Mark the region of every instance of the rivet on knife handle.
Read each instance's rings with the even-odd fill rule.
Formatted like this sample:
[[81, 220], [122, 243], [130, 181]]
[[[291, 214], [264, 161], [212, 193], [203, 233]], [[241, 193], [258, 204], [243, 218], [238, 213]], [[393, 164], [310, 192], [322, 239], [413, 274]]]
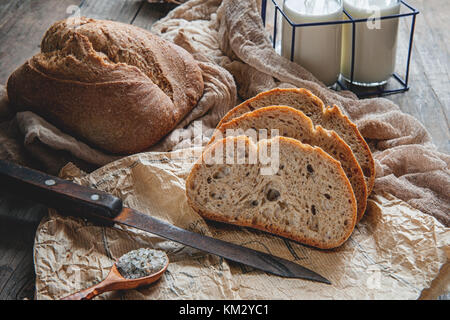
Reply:
[[23, 167], [0, 159], [0, 187], [5, 190], [39, 202], [56, 209], [61, 209], [61, 214], [68, 210], [73, 215], [83, 217], [112, 219], [120, 213], [122, 209], [122, 200], [107, 193], [82, 186], [69, 181], [52, 176], [46, 174], [29, 168]]

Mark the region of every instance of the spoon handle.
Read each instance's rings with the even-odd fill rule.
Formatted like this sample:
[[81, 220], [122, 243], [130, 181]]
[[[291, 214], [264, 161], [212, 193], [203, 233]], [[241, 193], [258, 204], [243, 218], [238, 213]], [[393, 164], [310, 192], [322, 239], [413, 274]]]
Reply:
[[70, 295], [62, 298], [61, 300], [89, 300], [107, 291], [111, 290], [109, 281], [106, 280], [99, 283], [93, 286]]

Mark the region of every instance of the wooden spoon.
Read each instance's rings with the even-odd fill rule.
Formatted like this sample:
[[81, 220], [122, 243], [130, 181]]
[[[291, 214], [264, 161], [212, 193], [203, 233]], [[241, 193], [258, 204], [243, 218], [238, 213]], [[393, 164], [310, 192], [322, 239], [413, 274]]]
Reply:
[[128, 279], [122, 276], [117, 268], [116, 263], [113, 265], [107, 277], [101, 282], [89, 288], [80, 291], [71, 295], [65, 297], [60, 300], [89, 300], [105, 292], [119, 290], [133, 289], [142, 286], [150, 284], [157, 281], [161, 277], [168, 267], [169, 261], [170, 260], [166, 259], [166, 263], [163, 268], [159, 271], [155, 273], [148, 276], [135, 279]]

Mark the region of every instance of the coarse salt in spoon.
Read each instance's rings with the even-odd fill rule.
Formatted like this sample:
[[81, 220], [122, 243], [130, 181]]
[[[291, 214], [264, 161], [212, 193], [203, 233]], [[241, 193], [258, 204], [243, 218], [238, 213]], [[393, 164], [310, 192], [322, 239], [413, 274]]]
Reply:
[[88, 300], [93, 298], [102, 293], [110, 291], [132, 289], [155, 282], [161, 277], [168, 267], [169, 260], [164, 251], [142, 248], [127, 253], [120, 257], [112, 267], [107, 277], [101, 282], [91, 287], [65, 297], [61, 300]]

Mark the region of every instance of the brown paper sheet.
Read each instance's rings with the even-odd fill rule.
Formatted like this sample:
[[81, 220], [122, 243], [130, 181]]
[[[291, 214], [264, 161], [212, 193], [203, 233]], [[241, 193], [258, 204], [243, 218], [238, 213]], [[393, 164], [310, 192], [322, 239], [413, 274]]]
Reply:
[[[430, 298], [449, 290], [448, 261], [450, 254], [450, 229], [446, 228], [433, 217], [421, 212], [389, 194], [374, 194], [369, 202], [368, 210], [348, 241], [342, 246], [333, 250], [320, 250], [259, 231], [206, 221], [189, 208], [185, 196], [185, 178], [193, 162], [198, 156], [201, 149], [186, 149], [167, 153], [145, 153], [131, 156], [109, 164], [86, 176], [71, 163], [62, 170], [61, 175], [66, 178], [73, 178], [76, 182], [103, 190], [121, 197], [126, 205], [186, 229], [205, 234], [285, 258], [300, 264], [315, 271], [331, 280], [332, 286], [298, 279], [287, 279], [267, 274], [131, 228], [116, 229], [92, 225], [79, 219], [61, 216], [53, 211], [40, 223], [35, 241], [36, 299], [57, 299], [103, 280], [115, 259], [130, 250], [142, 247], [150, 247], [166, 251], [171, 261], [168, 270], [159, 282], [145, 288], [103, 294], [97, 299], [405, 299]], [[429, 290], [434, 278], [440, 278], [439, 285]]]

